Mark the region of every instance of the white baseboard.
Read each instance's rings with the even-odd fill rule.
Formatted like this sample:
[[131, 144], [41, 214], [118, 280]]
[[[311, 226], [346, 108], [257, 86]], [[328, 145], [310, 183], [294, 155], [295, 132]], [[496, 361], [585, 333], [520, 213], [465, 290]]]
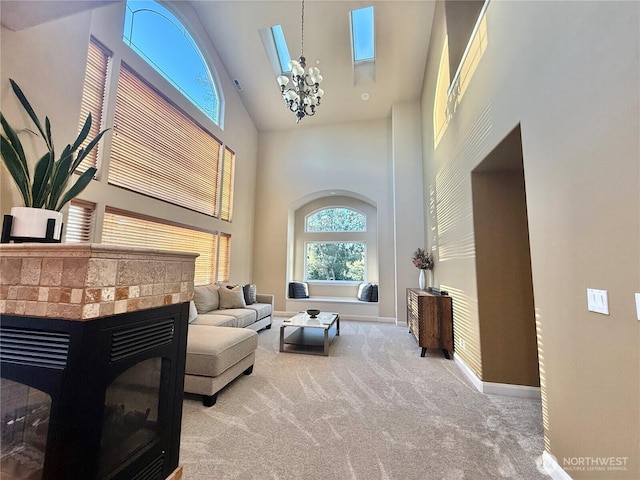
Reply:
[[454, 360], [460, 369], [476, 388], [479, 392], [486, 394], [491, 394], [509, 396], [524, 398], [540, 399], [541, 396], [539, 387], [517, 385], [489, 382], [483, 382], [465, 363], [459, 356], [454, 353]]

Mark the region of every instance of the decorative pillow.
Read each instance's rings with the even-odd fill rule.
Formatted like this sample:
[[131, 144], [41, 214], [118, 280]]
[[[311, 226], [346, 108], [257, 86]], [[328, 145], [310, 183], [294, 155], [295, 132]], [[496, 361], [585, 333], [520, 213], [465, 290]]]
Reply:
[[247, 284], [242, 287], [245, 301], [246, 305], [251, 305], [257, 302], [257, 289], [256, 285], [252, 284]]
[[193, 300], [191, 300], [189, 306], [189, 314], [188, 323], [191, 323], [197, 318], [198, 314], [197, 309]]
[[378, 302], [378, 285], [371, 283], [361, 283], [359, 286], [357, 297], [359, 301], [374, 302]]
[[217, 310], [219, 308], [219, 287], [214, 284], [203, 286], [198, 286], [194, 288], [194, 303], [198, 313], [206, 313], [213, 310]]
[[298, 298], [309, 298], [309, 293], [308, 284], [305, 282], [289, 282], [289, 293], [288, 297], [293, 299]]
[[220, 309], [241, 308], [245, 308], [246, 305], [242, 288], [237, 287], [230, 289], [224, 288], [220, 288], [218, 291], [220, 299]]

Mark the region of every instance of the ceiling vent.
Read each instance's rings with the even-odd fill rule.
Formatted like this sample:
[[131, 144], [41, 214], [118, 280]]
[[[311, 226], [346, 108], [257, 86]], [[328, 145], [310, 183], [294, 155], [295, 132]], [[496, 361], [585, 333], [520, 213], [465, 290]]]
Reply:
[[242, 91], [243, 89], [242, 85], [240, 84], [239, 80], [235, 79], [234, 78], [233, 83], [237, 91]]

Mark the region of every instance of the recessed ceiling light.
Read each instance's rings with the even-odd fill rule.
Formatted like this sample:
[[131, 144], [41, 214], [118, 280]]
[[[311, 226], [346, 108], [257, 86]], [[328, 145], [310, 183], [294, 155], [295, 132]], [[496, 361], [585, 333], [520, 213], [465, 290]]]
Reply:
[[363, 101], [367, 101], [369, 98], [369, 94], [365, 92], [366, 93], [362, 93], [361, 98]]

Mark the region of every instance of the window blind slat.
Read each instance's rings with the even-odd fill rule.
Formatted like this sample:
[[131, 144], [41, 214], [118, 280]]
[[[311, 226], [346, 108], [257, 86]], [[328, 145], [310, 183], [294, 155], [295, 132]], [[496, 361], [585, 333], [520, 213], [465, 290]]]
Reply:
[[225, 147], [222, 170], [221, 204], [220, 215], [221, 220], [231, 221], [232, 214], [233, 194], [234, 173], [235, 163], [235, 154], [227, 147]]
[[[200, 285], [212, 283], [216, 277], [216, 259], [218, 236], [215, 232], [206, 232], [183, 226], [168, 223], [157, 219], [143, 218], [132, 213], [109, 208], [105, 212], [102, 237], [102, 243], [108, 244], [152, 248], [162, 250], [185, 251], [196, 252], [200, 254], [195, 260], [195, 284]], [[228, 271], [228, 258], [225, 262]]]
[[[91, 112], [92, 120], [92, 125], [86, 140], [81, 147], [85, 147], [92, 139], [96, 137], [103, 127], [103, 111], [106, 89], [106, 84], [108, 68], [111, 56], [102, 46], [92, 39], [89, 44], [82, 101], [80, 110], [79, 131], [81, 130], [87, 117]], [[101, 142], [100, 142], [79, 165], [77, 171], [82, 172], [89, 168], [98, 166], [98, 158]]]
[[95, 207], [94, 203], [74, 199], [70, 203], [67, 218], [65, 241], [67, 243], [90, 242], [93, 229]]
[[109, 183], [213, 216], [216, 211], [218, 176], [218, 160], [221, 143], [136, 75], [133, 71], [123, 64], [121, 68], [116, 98], [115, 121], [109, 175]]

